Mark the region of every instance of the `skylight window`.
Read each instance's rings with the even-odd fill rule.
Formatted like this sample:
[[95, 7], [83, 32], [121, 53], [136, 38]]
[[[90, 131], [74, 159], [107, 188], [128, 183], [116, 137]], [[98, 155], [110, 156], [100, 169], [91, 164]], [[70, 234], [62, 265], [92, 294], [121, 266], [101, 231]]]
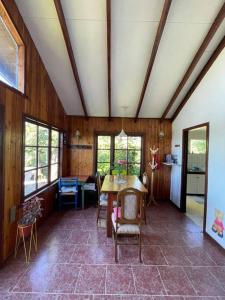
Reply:
[[23, 93], [24, 93], [24, 44], [14, 25], [7, 12], [1, 0], [0, 1], [0, 81], [4, 84], [16, 89]]

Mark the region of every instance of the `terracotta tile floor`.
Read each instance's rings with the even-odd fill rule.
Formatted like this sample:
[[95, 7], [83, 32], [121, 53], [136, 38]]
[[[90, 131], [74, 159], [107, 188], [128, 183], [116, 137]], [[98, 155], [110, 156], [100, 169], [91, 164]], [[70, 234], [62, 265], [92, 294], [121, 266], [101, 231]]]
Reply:
[[163, 299], [188, 300], [209, 299], [225, 300], [225, 251], [217, 246], [211, 239], [204, 237], [199, 228], [189, 219], [168, 203], [164, 203], [154, 207], [150, 207], [147, 212], [147, 225], [143, 225], [143, 264], [138, 263], [138, 248], [134, 246], [120, 246], [119, 253], [119, 264], [114, 263], [114, 249], [112, 239], [106, 237], [105, 229], [96, 227], [96, 215], [94, 207], [81, 211], [66, 211], [52, 215], [38, 231], [39, 246], [38, 255], [33, 254], [29, 265], [24, 264], [24, 258], [22, 250], [16, 259], [10, 258], [0, 272], [0, 299], [71, 299], [114, 300], [118, 299], [122, 300], [159, 300]]

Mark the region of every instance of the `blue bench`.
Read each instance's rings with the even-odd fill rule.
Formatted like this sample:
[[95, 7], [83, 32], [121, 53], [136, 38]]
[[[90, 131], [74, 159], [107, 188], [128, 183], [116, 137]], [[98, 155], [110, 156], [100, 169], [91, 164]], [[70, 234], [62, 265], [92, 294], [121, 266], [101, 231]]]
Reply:
[[[63, 204], [74, 204], [74, 207], [77, 208], [78, 204], [78, 178], [74, 177], [68, 178], [64, 177], [66, 178], [61, 177], [58, 181], [58, 195], [59, 209], [61, 209]], [[66, 196], [72, 196], [73, 196], [73, 201], [68, 201], [68, 197], [67, 198], [67, 200], [65, 200]]]

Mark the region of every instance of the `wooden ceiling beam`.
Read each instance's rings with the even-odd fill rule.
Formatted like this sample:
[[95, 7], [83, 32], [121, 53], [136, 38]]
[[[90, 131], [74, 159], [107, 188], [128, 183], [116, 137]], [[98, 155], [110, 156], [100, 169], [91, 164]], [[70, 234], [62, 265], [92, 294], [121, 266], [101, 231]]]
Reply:
[[150, 78], [151, 72], [153, 67], [157, 52], [160, 42], [164, 29], [169, 11], [171, 4], [172, 0], [164, 0], [164, 4], [161, 16], [156, 35], [154, 43], [151, 54], [150, 59], [145, 77], [144, 83], [142, 89], [138, 105], [135, 117], [135, 122], [137, 121], [138, 117], [143, 101], [147, 86]]
[[209, 70], [219, 55], [225, 47], [225, 36], [224, 36], [220, 43], [209, 59], [200, 73], [191, 87], [179, 105], [173, 115], [171, 119], [173, 121], [174, 121], [180, 112], [191, 96], [195, 90]]
[[111, 0], [106, 0], [106, 5], [107, 23], [107, 58], [108, 76], [108, 116], [110, 120], [111, 118]]
[[217, 31], [217, 30], [223, 21], [225, 17], [225, 2], [216, 17], [207, 34], [198, 50], [195, 55], [185, 74], [179, 84], [175, 92], [169, 102], [161, 117], [161, 119], [165, 119], [167, 115], [175, 101], [184, 86], [191, 75], [193, 71], [203, 54], [212, 39]]
[[66, 46], [70, 61], [73, 73], [77, 86], [81, 102], [85, 117], [88, 118], [88, 115], [85, 103], [85, 101], [81, 84], [78, 72], [74, 55], [73, 50], [70, 39], [69, 34], [67, 27], [65, 18], [60, 0], [54, 0], [54, 2], [59, 20]]

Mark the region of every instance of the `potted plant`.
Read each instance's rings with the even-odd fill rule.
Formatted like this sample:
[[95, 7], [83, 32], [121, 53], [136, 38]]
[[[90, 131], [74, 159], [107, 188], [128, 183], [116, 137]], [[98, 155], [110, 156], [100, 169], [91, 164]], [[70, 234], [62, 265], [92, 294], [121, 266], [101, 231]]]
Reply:
[[41, 202], [43, 199], [36, 196], [31, 199], [23, 204], [23, 214], [21, 218], [18, 222], [18, 231], [20, 236], [23, 237], [23, 236], [26, 237], [30, 235], [33, 224], [35, 223], [37, 218], [42, 216], [42, 213]]

